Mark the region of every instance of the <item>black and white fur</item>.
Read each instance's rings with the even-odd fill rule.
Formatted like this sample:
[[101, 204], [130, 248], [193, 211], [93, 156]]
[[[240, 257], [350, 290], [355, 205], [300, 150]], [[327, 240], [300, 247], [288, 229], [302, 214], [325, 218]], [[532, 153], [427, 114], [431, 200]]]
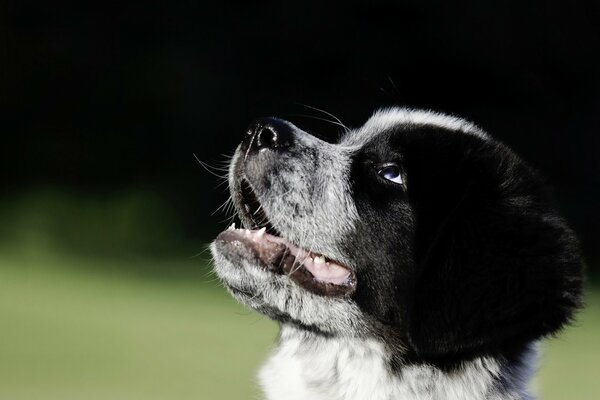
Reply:
[[[288, 130], [289, 143], [281, 148], [275, 146], [253, 151], [243, 142], [231, 162], [229, 178], [232, 197], [243, 224], [249, 229], [257, 226], [245, 210], [241, 178], [249, 182], [271, 226], [289, 242], [347, 266], [356, 276], [356, 289], [347, 295], [327, 296], [308, 290], [285, 275], [267, 270], [246, 247], [217, 239], [211, 247], [217, 274], [239, 301], [281, 323], [279, 342], [258, 375], [267, 399], [306, 400], [336, 400], [531, 399], [526, 387], [534, 369], [537, 340], [560, 331], [581, 304], [581, 262], [576, 237], [554, 209], [541, 176], [507, 147], [465, 120], [433, 112], [391, 107], [377, 112], [359, 129], [349, 131], [337, 144], [325, 142], [284, 121], [276, 120], [277, 129]], [[402, 185], [387, 181], [377, 174], [378, 166], [391, 162], [401, 167]]]

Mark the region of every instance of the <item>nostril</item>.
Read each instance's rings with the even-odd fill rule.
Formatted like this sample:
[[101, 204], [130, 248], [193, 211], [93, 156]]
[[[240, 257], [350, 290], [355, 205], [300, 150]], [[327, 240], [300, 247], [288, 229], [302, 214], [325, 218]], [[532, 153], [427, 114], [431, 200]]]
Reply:
[[270, 127], [265, 126], [258, 129], [257, 136], [257, 144], [259, 148], [272, 148], [277, 147], [278, 143], [278, 136], [277, 132]]
[[251, 151], [256, 151], [264, 149], [283, 149], [291, 146], [294, 126], [287, 122], [276, 118], [269, 117], [267, 118], [261, 118], [253, 121], [245, 132], [241, 145], [243, 150], [247, 155]]

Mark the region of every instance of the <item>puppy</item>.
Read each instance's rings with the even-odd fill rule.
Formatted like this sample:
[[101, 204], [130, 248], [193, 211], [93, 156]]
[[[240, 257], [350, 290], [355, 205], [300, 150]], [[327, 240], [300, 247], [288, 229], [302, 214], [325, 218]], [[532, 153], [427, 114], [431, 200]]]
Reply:
[[259, 119], [250, 125], [230, 164], [229, 189], [244, 230], [232, 227], [218, 235], [211, 247], [216, 273], [236, 300], [279, 322], [281, 328], [277, 346], [260, 372], [260, 383], [268, 399], [304, 400], [531, 399], [526, 387], [534, 366], [535, 344], [541, 338], [554, 334], [569, 321], [581, 303], [582, 267], [576, 237], [553, 207], [541, 176], [507, 147], [466, 120], [427, 111], [393, 108], [377, 111], [361, 128], [349, 131], [338, 143], [327, 143], [278, 118]]

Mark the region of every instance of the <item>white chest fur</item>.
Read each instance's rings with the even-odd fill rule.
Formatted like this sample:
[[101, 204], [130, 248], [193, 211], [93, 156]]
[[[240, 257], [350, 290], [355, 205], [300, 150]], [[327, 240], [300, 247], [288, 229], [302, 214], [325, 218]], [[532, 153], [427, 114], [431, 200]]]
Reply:
[[284, 326], [281, 333], [280, 343], [261, 370], [259, 376], [260, 382], [268, 400], [393, 400], [397, 399], [408, 400], [518, 400], [530, 399], [525, 391], [525, 369], [521, 367], [501, 368], [498, 362], [490, 358], [481, 358], [469, 362], [454, 372], [446, 373], [432, 366], [409, 366], [396, 373], [391, 372], [388, 365], [389, 358], [384, 345], [374, 340], [366, 340], [355, 338], [325, 338]]

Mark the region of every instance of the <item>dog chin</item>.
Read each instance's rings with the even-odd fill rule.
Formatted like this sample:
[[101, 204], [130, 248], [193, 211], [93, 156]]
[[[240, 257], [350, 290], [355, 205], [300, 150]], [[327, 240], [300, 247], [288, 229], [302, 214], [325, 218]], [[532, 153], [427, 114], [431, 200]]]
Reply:
[[353, 271], [321, 255], [312, 254], [280, 237], [266, 233], [264, 229], [237, 229], [231, 227], [221, 233], [211, 245], [211, 251], [214, 259], [215, 271], [233, 297], [243, 304], [279, 322], [292, 324], [304, 329], [328, 335], [351, 335], [362, 334], [367, 330], [365, 320], [357, 305], [350, 297], [356, 286], [356, 277]]

